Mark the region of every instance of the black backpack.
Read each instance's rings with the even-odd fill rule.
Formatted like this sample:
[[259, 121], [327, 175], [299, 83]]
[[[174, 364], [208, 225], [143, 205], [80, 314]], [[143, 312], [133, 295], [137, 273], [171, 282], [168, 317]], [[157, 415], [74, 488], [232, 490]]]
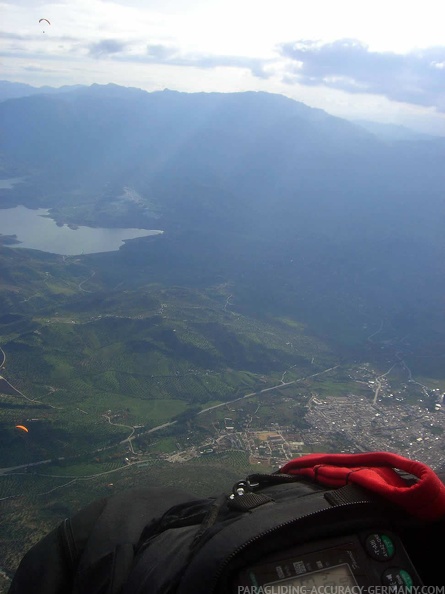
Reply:
[[388, 532], [403, 543], [416, 567], [412, 571], [414, 584], [441, 584], [441, 551], [431, 546], [432, 539], [443, 535], [443, 522], [420, 522], [392, 504], [360, 487], [349, 485], [336, 489], [325, 488], [312, 481], [289, 475], [276, 473], [268, 475], [252, 475], [234, 486], [231, 494], [202, 499], [173, 488], [139, 488], [96, 501], [73, 516], [65, 520], [25, 555], [13, 579], [9, 594], [189, 594], [202, 594], [261, 591], [236, 588], [238, 577], [244, 568], [287, 549], [319, 542], [330, 543], [332, 539], [378, 531]]

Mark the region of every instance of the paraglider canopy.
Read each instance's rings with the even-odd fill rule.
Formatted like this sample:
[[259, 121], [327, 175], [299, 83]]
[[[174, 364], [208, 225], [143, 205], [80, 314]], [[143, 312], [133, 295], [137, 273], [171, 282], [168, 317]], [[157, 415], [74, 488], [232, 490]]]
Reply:
[[29, 431], [25, 426], [21, 425], [16, 425], [15, 427], [18, 429], [20, 429], [28, 433]]
[[[50, 21], [49, 20], [45, 18], [41, 18], [40, 20], [39, 18], [39, 24], [43, 23], [44, 24], [51, 25]], [[45, 33], [45, 31], [42, 32]]]

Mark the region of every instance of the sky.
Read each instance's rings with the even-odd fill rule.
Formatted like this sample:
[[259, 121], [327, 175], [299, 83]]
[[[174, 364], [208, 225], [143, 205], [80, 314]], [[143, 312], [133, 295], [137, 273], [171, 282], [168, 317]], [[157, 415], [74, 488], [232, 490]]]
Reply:
[[84, 85], [113, 83], [153, 91], [166, 88], [186, 92], [226, 92], [263, 91], [281, 94], [340, 117], [398, 124], [423, 132], [445, 135], [445, 45], [443, 0], [60, 0], [56, 2], [36, 0], [0, 0], [0, 79], [40, 86]]

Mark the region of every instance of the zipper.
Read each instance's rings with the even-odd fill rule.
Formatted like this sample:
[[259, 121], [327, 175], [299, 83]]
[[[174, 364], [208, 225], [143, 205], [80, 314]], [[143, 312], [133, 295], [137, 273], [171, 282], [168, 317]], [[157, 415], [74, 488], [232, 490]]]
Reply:
[[292, 483], [301, 482], [302, 478], [296, 475], [273, 473], [275, 474], [255, 474], [249, 475], [246, 479], [238, 481], [232, 488], [232, 493], [229, 499], [233, 499], [246, 493], [247, 492], [254, 492], [263, 488]]
[[[232, 560], [244, 550], [269, 535], [284, 528], [308, 519], [313, 516], [318, 516], [338, 512], [339, 509], [344, 508], [350, 508], [356, 506], [367, 505], [371, 505], [370, 500], [364, 500], [362, 501], [356, 501], [352, 503], [347, 503], [309, 513], [271, 528], [258, 535], [241, 545], [230, 554], [224, 561], [216, 573], [212, 582], [209, 594], [215, 593], [216, 591], [217, 584], [224, 572], [230, 564]], [[234, 488], [234, 492], [238, 484], [238, 482]], [[239, 495], [233, 495], [236, 496], [242, 496], [241, 492]], [[244, 483], [246, 481], [239, 481]]]
[[63, 548], [68, 555], [71, 565], [72, 570], [76, 566], [78, 554], [78, 550], [76, 544], [72, 530], [70, 519], [66, 518], [59, 527], [59, 535], [62, 541]]

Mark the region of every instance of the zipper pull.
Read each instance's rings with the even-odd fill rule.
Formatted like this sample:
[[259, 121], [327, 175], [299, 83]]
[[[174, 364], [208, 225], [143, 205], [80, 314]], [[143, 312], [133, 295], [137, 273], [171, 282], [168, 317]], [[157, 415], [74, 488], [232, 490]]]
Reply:
[[236, 497], [245, 495], [245, 493], [250, 492], [251, 492], [250, 483], [246, 480], [241, 480], [243, 481], [239, 481], [233, 486], [232, 490], [232, 494], [230, 495], [230, 499], [234, 499]]
[[249, 477], [245, 480], [239, 481], [233, 486], [232, 490], [232, 494], [230, 497], [230, 499], [236, 498], [235, 497], [244, 495], [247, 493], [251, 493], [261, 485], [258, 481], [252, 482]]
[[232, 489], [232, 493], [229, 497], [228, 505], [229, 509], [244, 512], [249, 511], [263, 504], [273, 502], [272, 498], [264, 494], [259, 493], [255, 493], [255, 489], [259, 487], [259, 483], [252, 482], [248, 479], [240, 481], [235, 484]]

